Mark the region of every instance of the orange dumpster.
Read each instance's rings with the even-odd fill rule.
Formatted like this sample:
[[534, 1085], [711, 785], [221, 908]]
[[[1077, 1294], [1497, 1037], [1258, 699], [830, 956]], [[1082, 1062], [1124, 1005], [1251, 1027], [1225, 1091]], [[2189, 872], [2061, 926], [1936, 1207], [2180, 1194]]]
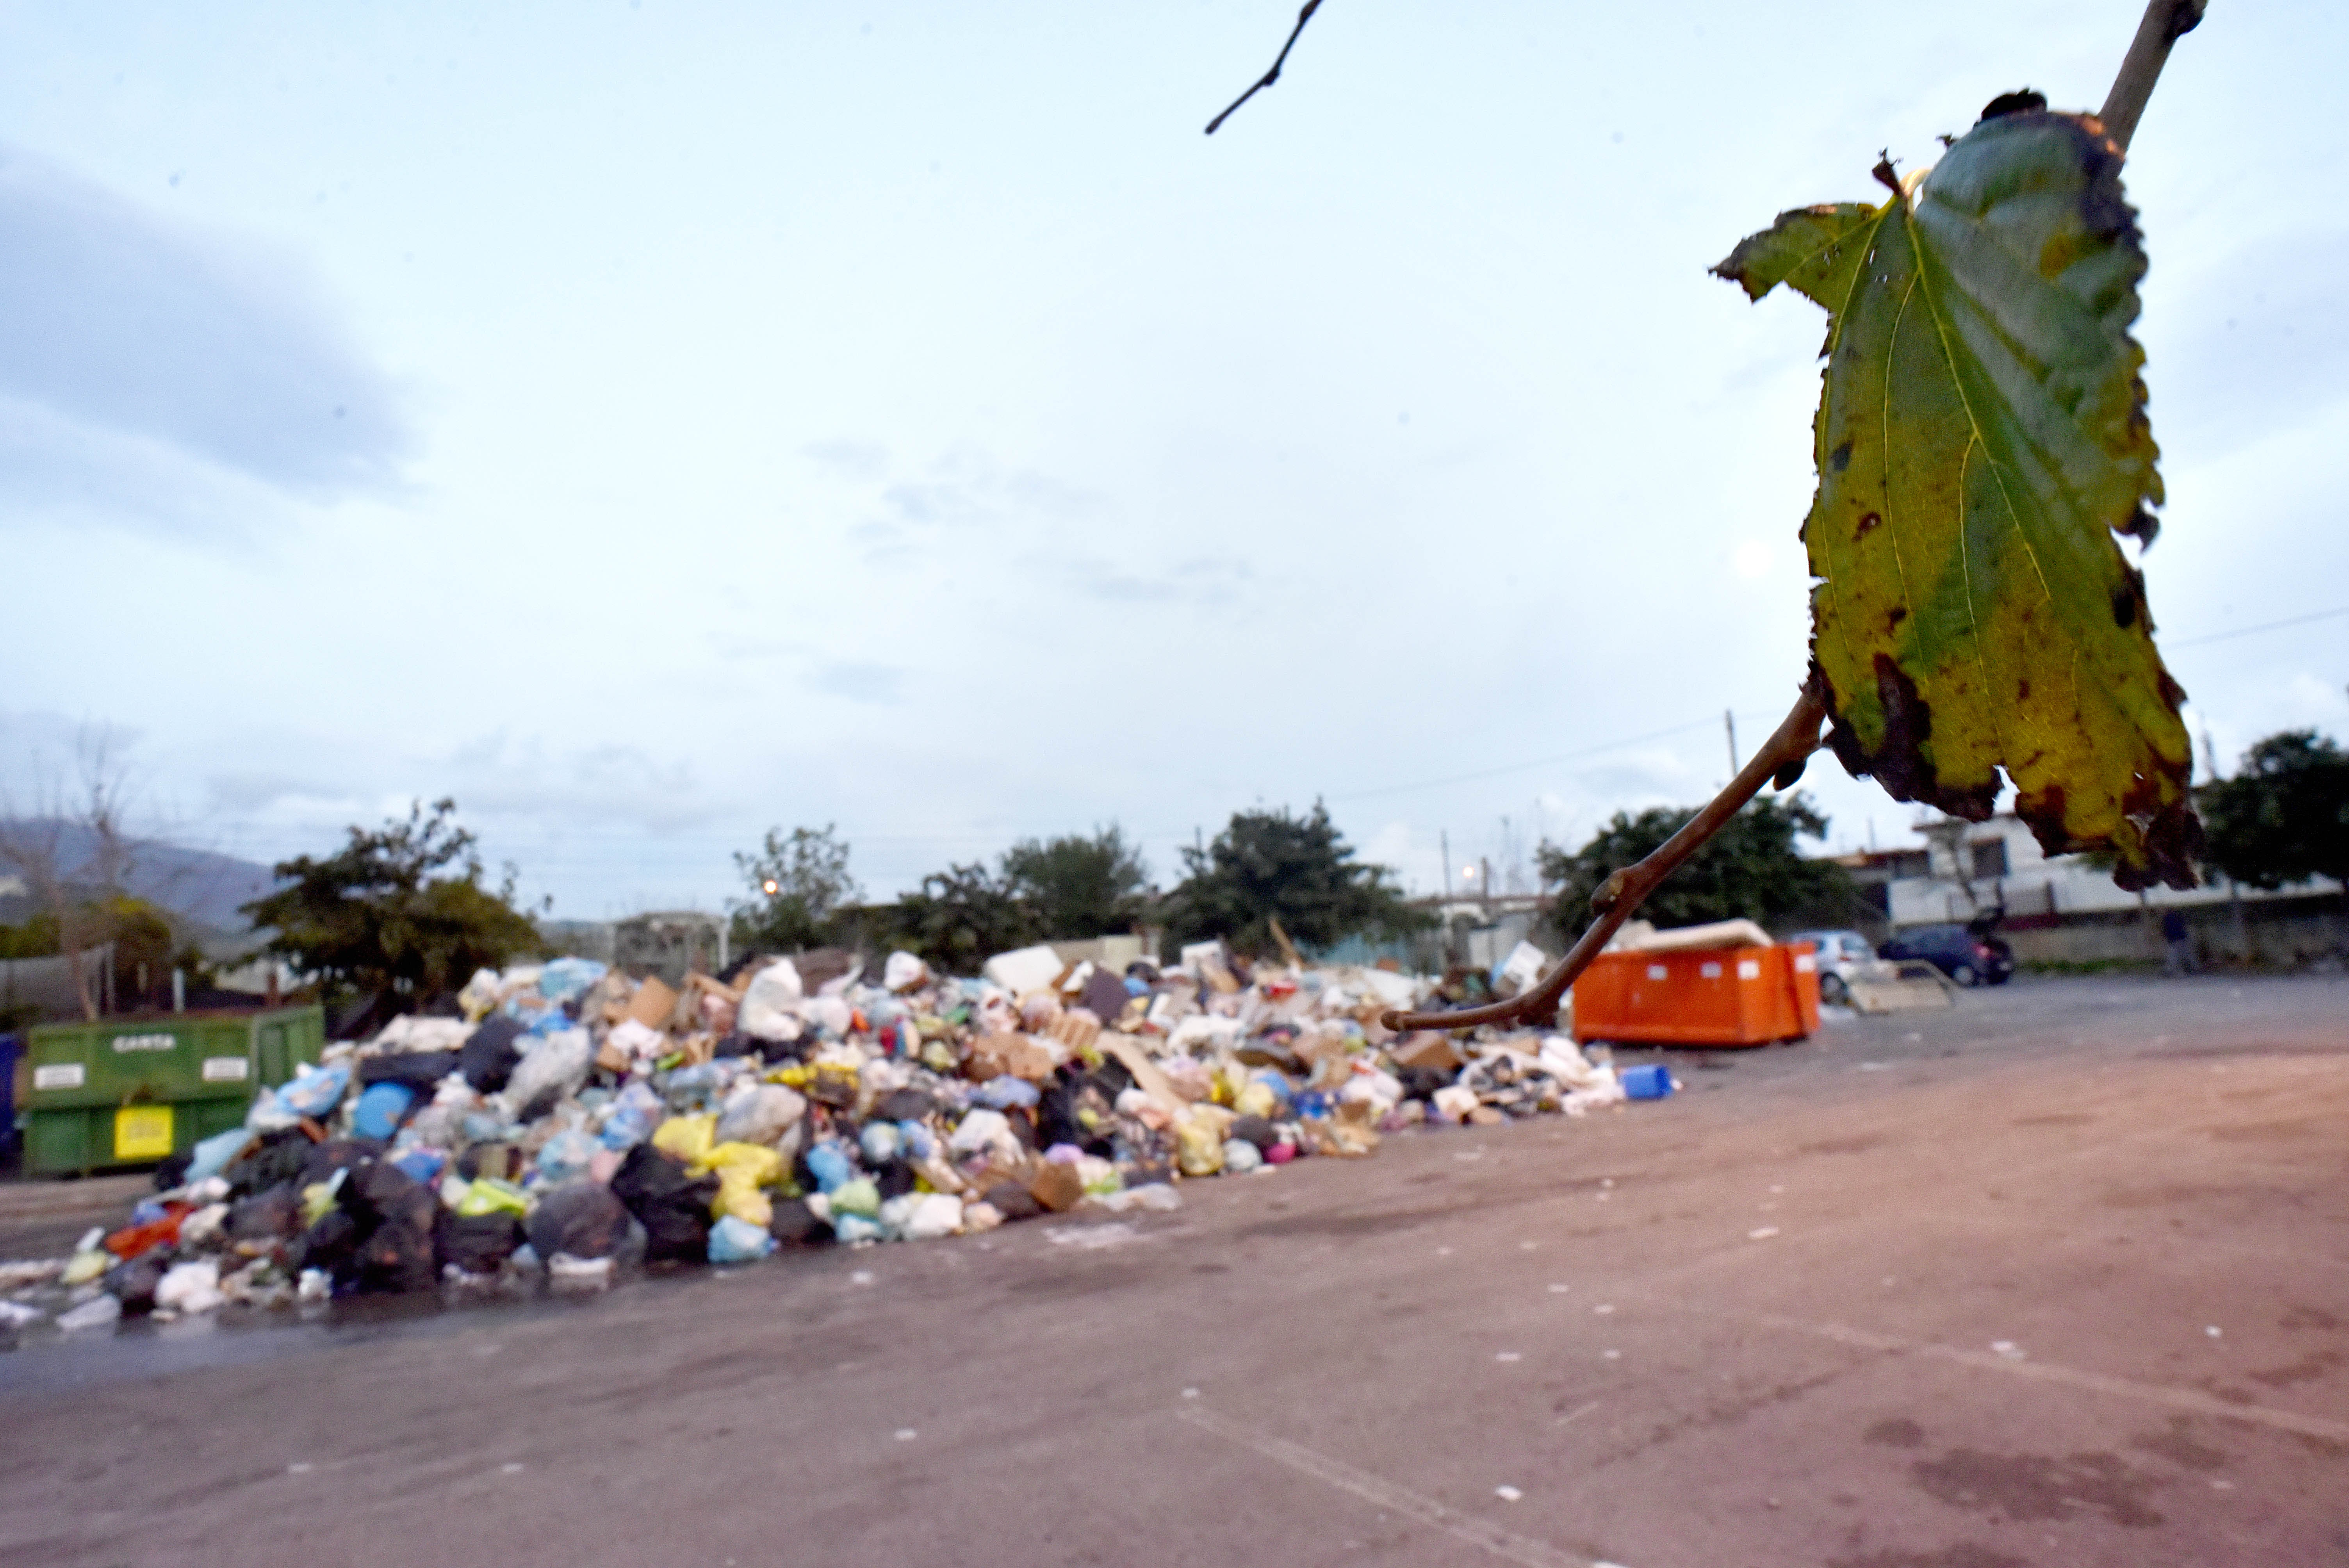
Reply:
[[1599, 1040], [1721, 1046], [1754, 1046], [1808, 1037], [1818, 1026], [1818, 988], [1813, 944], [1804, 944], [1673, 951], [1620, 951], [1600, 954], [1573, 985], [1573, 1033], [1578, 1042]]

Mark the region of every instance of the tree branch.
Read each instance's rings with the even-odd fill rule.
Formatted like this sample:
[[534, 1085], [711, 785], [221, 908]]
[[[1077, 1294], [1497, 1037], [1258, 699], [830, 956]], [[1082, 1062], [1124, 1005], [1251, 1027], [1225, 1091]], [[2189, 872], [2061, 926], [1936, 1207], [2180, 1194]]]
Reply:
[[1591, 898], [1598, 917], [1538, 985], [1516, 998], [1484, 1007], [1451, 1012], [1386, 1013], [1381, 1021], [1390, 1030], [1454, 1029], [1553, 1016], [1565, 992], [1650, 894], [1770, 781], [1782, 789], [1792, 786], [1819, 743], [1819, 729], [1828, 712], [1824, 699], [1807, 683], [1787, 717], [1728, 786], [1672, 837], [1636, 865], [1615, 872]]
[[1307, 0], [1299, 13], [1295, 26], [1269, 70], [1229, 106], [1207, 124], [1204, 133], [1211, 136], [1236, 111], [1259, 91], [1270, 87], [1278, 81], [1284, 65], [1305, 26], [1319, 7], [1322, 0]]
[[2110, 139], [2125, 153], [2175, 41], [2201, 22], [2209, 0], [2151, 0], [2098, 118]]

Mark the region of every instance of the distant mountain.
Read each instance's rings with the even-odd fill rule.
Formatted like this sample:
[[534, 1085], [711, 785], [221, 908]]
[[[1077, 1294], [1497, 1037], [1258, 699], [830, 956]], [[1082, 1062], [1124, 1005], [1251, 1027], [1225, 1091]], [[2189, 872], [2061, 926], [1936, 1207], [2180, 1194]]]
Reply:
[[[245, 931], [248, 922], [237, 913], [239, 906], [266, 894], [276, 883], [268, 867], [223, 854], [142, 839], [135, 843], [127, 892], [203, 926], [232, 934]], [[0, 832], [24, 829], [43, 833], [54, 830], [67, 880], [80, 882], [94, 855], [95, 839], [77, 824], [35, 820], [0, 823]], [[9, 868], [0, 864], [0, 881], [9, 877]]]

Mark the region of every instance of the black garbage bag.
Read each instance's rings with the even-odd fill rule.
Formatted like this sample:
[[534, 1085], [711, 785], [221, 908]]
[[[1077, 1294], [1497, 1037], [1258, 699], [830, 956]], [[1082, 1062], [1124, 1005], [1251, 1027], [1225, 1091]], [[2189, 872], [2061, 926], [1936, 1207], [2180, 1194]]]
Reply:
[[318, 1269], [339, 1280], [348, 1274], [357, 1248], [364, 1238], [359, 1225], [350, 1213], [338, 1206], [329, 1210], [307, 1228], [293, 1249], [291, 1263], [296, 1270]]
[[338, 1206], [350, 1212], [367, 1234], [356, 1251], [347, 1278], [348, 1288], [362, 1294], [397, 1294], [432, 1289], [438, 1277], [433, 1238], [434, 1223], [440, 1206], [434, 1192], [387, 1161], [372, 1161], [353, 1170], [337, 1193]]
[[738, 1031], [728, 1035], [718, 1041], [713, 1048], [713, 1057], [723, 1058], [753, 1056], [763, 1056], [767, 1041]]
[[465, 1041], [459, 1053], [461, 1072], [469, 1085], [480, 1093], [494, 1093], [505, 1088], [523, 1054], [515, 1043], [524, 1031], [520, 1022], [503, 1015], [494, 1015], [484, 1020]]
[[604, 1184], [584, 1180], [568, 1182], [543, 1194], [525, 1222], [529, 1243], [542, 1260], [551, 1260], [559, 1253], [584, 1259], [605, 1258], [616, 1253], [626, 1237], [631, 1217], [626, 1206]]
[[709, 1234], [713, 1223], [711, 1207], [719, 1188], [717, 1177], [690, 1178], [684, 1164], [646, 1142], [634, 1146], [610, 1181], [609, 1190], [641, 1224], [647, 1233], [647, 1261], [707, 1263]]
[[1226, 1139], [1247, 1142], [1257, 1147], [1259, 1151], [1271, 1148], [1278, 1140], [1271, 1122], [1266, 1118], [1251, 1115], [1236, 1118], [1228, 1129]]
[[988, 1189], [983, 1196], [985, 1202], [997, 1210], [1006, 1222], [1031, 1219], [1043, 1212], [1041, 1206], [1027, 1188], [1016, 1181], [1005, 1181]]
[[306, 1133], [297, 1126], [261, 1135], [221, 1171], [234, 1195], [244, 1197], [262, 1193], [301, 1179], [314, 1145]]
[[1435, 1091], [1449, 1085], [1457, 1076], [1459, 1069], [1420, 1066], [1402, 1068], [1397, 1076], [1403, 1088], [1405, 1099], [1431, 1099]]
[[238, 1201], [232, 1207], [225, 1229], [228, 1238], [238, 1241], [261, 1241], [297, 1237], [304, 1228], [300, 1189], [290, 1181]]
[[804, 1200], [781, 1200], [774, 1202], [769, 1230], [779, 1243], [785, 1246], [810, 1247], [828, 1244], [834, 1240], [834, 1230], [829, 1222], [820, 1219], [812, 1212]]
[[100, 1276], [99, 1286], [117, 1298], [125, 1315], [150, 1313], [154, 1308], [156, 1291], [171, 1260], [171, 1249], [158, 1246], [137, 1257], [116, 1264]]
[[299, 1267], [326, 1270], [340, 1294], [401, 1294], [432, 1289], [437, 1277], [433, 1230], [440, 1205], [434, 1193], [389, 1163], [367, 1157], [349, 1166], [336, 1192], [336, 1206], [308, 1229], [299, 1245]]
[[191, 1150], [169, 1155], [159, 1163], [151, 1176], [153, 1190], [159, 1192], [169, 1191], [185, 1184], [186, 1177], [194, 1157]]
[[508, 1212], [463, 1218], [444, 1208], [436, 1215], [434, 1243], [436, 1261], [441, 1265], [453, 1264], [468, 1274], [481, 1274], [496, 1272], [523, 1243], [525, 1236], [522, 1221]]
[[884, 1202], [915, 1191], [917, 1179], [910, 1162], [900, 1156], [881, 1163], [871, 1174]]
[[1090, 1075], [1063, 1068], [1060, 1078], [1044, 1088], [1037, 1112], [1037, 1136], [1040, 1147], [1048, 1149], [1061, 1143], [1073, 1144], [1090, 1154], [1106, 1158], [1112, 1154], [1111, 1140], [1113, 1130], [1115, 1094]]
[[388, 1147], [383, 1141], [367, 1139], [332, 1139], [306, 1149], [297, 1180], [302, 1186], [307, 1186], [329, 1181], [336, 1171], [354, 1170], [378, 1158]]
[[396, 1052], [365, 1058], [357, 1064], [357, 1079], [361, 1088], [378, 1083], [393, 1082], [412, 1088], [419, 1103], [429, 1103], [439, 1084], [460, 1067], [460, 1051]]

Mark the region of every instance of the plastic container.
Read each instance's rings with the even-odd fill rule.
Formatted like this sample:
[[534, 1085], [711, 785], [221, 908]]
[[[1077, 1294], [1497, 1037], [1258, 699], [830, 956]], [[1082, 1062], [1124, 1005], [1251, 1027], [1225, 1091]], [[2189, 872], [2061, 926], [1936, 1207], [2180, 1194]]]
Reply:
[[1573, 985], [1573, 1029], [1576, 1041], [1605, 1040], [1739, 1047], [1806, 1037], [1818, 1027], [1817, 976], [1811, 943], [1756, 947], [1601, 954]]
[[1667, 1098], [1673, 1092], [1674, 1085], [1668, 1068], [1659, 1064], [1647, 1064], [1621, 1069], [1618, 1077], [1628, 1099], [1634, 1100], [1651, 1100]]
[[50, 1175], [158, 1160], [243, 1124], [249, 1102], [261, 1088], [283, 1083], [303, 1064], [316, 1061], [324, 1045], [324, 1011], [314, 1006], [251, 1012], [197, 1012], [134, 1016], [36, 1026], [26, 1037], [26, 1170]]

